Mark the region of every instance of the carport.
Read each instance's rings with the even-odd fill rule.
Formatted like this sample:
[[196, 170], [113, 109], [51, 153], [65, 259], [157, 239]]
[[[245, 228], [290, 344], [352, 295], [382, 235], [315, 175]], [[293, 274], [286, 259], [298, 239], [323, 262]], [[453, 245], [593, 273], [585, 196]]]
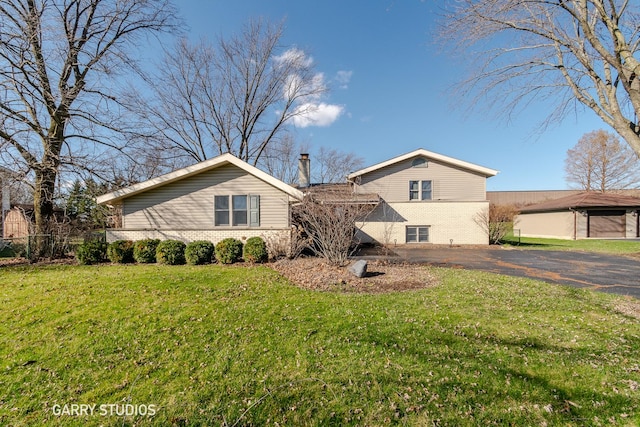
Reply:
[[614, 193], [588, 192], [583, 192], [577, 194], [536, 204], [523, 207], [516, 219], [514, 227], [520, 230], [520, 234], [525, 237], [559, 238], [564, 239], [599, 238], [636, 238], [640, 236], [639, 224], [640, 198], [619, 195]]

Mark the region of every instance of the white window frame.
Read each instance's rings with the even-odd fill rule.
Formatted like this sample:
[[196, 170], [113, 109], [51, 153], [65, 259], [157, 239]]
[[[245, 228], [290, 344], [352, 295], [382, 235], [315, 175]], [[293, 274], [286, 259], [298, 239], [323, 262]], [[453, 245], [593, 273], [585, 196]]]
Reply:
[[[229, 204], [229, 195], [215, 195], [214, 198], [214, 225], [222, 227], [230, 225], [231, 217], [231, 208]], [[218, 200], [222, 201], [226, 201], [226, 209], [219, 208]], [[226, 221], [222, 222], [219, 215], [224, 212], [226, 215]]]
[[[433, 200], [433, 180], [409, 180], [409, 201], [424, 201]], [[425, 189], [425, 184], [429, 183], [428, 184], [428, 190]]]
[[[234, 194], [232, 195], [214, 195], [214, 226], [219, 227], [260, 227], [260, 195], [253, 195]], [[242, 197], [245, 198], [245, 209], [236, 209], [234, 204], [236, 200], [240, 201]], [[218, 208], [217, 200], [226, 200], [226, 209], [222, 209]], [[224, 213], [226, 216], [226, 222], [219, 221], [219, 213]], [[240, 212], [244, 212], [244, 221], [239, 222]]]
[[[422, 225], [413, 225], [411, 226], [406, 226], [405, 231], [405, 241], [407, 244], [412, 243], [430, 243], [430, 226]], [[415, 240], [410, 240], [410, 229], [414, 231], [411, 236], [415, 236]]]

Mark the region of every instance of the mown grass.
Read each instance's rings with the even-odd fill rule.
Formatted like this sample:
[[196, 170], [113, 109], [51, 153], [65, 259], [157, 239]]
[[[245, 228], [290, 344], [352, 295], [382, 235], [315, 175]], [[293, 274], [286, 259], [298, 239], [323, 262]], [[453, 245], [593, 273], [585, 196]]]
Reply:
[[515, 246], [524, 249], [559, 250], [582, 251], [615, 254], [640, 254], [640, 241], [619, 239], [590, 239], [570, 240], [541, 238], [519, 237], [510, 235], [503, 239], [503, 244], [511, 246]]
[[[450, 426], [502, 425], [637, 425], [640, 421], [640, 321], [614, 309], [625, 299], [527, 280], [471, 271], [430, 269], [441, 281], [435, 287], [419, 291], [372, 295], [300, 290], [266, 267], [212, 266], [86, 266], [17, 267], [0, 269], [0, 425], [114, 425], [427, 425]], [[155, 416], [56, 416], [53, 406], [74, 404], [158, 405]]]

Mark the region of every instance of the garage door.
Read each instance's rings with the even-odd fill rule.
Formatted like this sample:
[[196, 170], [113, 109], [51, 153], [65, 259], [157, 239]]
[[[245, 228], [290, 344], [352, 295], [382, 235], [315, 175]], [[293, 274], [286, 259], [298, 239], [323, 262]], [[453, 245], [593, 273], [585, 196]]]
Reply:
[[626, 237], [626, 222], [625, 220], [627, 211], [613, 210], [607, 211], [589, 211], [589, 230], [588, 237]]

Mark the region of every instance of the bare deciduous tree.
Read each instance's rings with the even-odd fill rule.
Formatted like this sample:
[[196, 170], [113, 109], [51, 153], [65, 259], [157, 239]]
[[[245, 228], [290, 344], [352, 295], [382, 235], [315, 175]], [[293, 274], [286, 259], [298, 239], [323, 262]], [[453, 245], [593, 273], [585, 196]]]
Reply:
[[557, 108], [550, 110], [549, 120], [560, 120], [573, 108], [581, 104], [592, 110], [611, 127], [640, 155], [640, 125], [638, 121], [640, 110], [640, 60], [637, 56], [640, 44], [640, 4], [633, 0], [459, 0], [449, 12], [442, 28], [442, 36], [447, 40], [452, 40], [466, 53], [477, 52], [478, 66], [474, 68], [472, 77], [462, 86], [465, 96], [475, 92], [480, 98], [491, 93], [496, 102], [505, 102], [508, 111], [512, 112], [516, 106], [525, 105], [533, 98], [552, 99]]
[[351, 173], [363, 167], [364, 163], [364, 159], [354, 153], [347, 152], [343, 152], [339, 150], [320, 147], [312, 160], [312, 181], [319, 183], [341, 183], [346, 181], [346, 176]]
[[230, 153], [256, 166], [268, 146], [283, 137], [286, 127], [294, 117], [309, 113], [308, 101], [319, 97], [327, 91], [321, 75], [315, 72], [312, 61], [301, 49], [293, 48], [280, 52], [283, 25], [271, 25], [255, 19], [244, 27], [241, 33], [227, 39], [221, 38], [215, 47], [204, 40], [195, 45], [183, 40], [167, 53], [156, 74], [146, 80], [155, 99], [149, 100], [142, 95], [138, 97], [136, 111], [142, 114], [142, 119], [153, 126], [148, 133], [166, 154], [184, 156], [186, 162], [201, 161], [219, 154]]
[[[348, 174], [362, 168], [364, 164], [364, 159], [354, 153], [321, 147], [310, 154], [311, 176], [311, 182], [316, 184], [329, 183], [344, 183]], [[296, 183], [298, 179], [298, 160], [301, 153], [309, 153], [309, 149], [304, 145], [295, 143], [293, 137], [288, 134], [278, 142], [270, 145], [265, 151], [259, 162], [259, 166], [273, 176], [290, 184]]]
[[291, 134], [287, 133], [278, 140], [268, 145], [264, 151], [259, 161], [259, 167], [266, 171], [272, 176], [282, 181], [292, 185], [298, 183], [298, 160], [301, 153], [308, 153], [308, 148], [304, 145], [297, 143]]
[[45, 233], [53, 212], [53, 203], [56, 180], [61, 169], [66, 166], [81, 169], [91, 169], [94, 160], [108, 150], [119, 149], [112, 137], [119, 124], [117, 120], [118, 107], [113, 86], [115, 77], [136, 62], [130, 49], [145, 35], [175, 28], [174, 8], [165, 0], [0, 0], [0, 151], [5, 162], [12, 161], [33, 173], [36, 233]]
[[568, 150], [565, 162], [566, 181], [583, 190], [589, 191], [593, 190], [603, 192], [614, 190], [637, 188], [640, 183], [640, 162], [631, 149], [627, 146], [622, 144], [616, 136], [603, 130], [597, 130], [584, 135], [573, 148]]

